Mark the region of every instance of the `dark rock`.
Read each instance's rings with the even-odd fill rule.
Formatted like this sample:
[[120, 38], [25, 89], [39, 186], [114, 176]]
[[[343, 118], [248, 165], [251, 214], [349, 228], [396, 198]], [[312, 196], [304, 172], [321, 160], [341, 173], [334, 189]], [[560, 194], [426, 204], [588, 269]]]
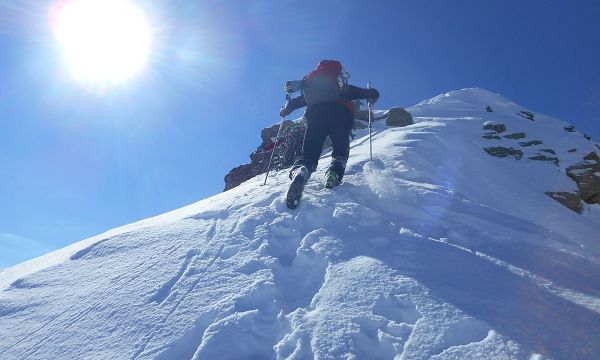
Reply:
[[568, 152], [572, 152], [570, 153], [575, 152], [578, 150], [575, 148], [571, 149], [569, 149]]
[[529, 120], [534, 121], [534, 114], [528, 111], [520, 111], [517, 115], [521, 116]]
[[502, 137], [509, 139], [521, 139], [526, 137], [526, 134], [521, 132], [520, 133], [516, 133], [505, 135]]
[[489, 155], [497, 157], [507, 157], [511, 156], [518, 160], [522, 158], [523, 154], [524, 153], [520, 150], [512, 148], [500, 147], [487, 147], [489, 148], [484, 148], [484, 149]]
[[570, 125], [567, 126], [565, 126], [564, 129], [566, 132], [575, 132], [576, 130], [574, 126]]
[[586, 134], [584, 134], [584, 138], [588, 140], [591, 140], [592, 139], [591, 136], [590, 136]]
[[[270, 142], [276, 137], [279, 130], [279, 124], [275, 124], [277, 125], [272, 125], [271, 127], [265, 128], [261, 130], [261, 136], [262, 142], [261, 146], [262, 146]], [[281, 131], [284, 131], [284, 129], [290, 126], [294, 122], [290, 120], [284, 120], [281, 124]]]
[[490, 108], [492, 107], [488, 105], [486, 108], [486, 112], [493, 112], [492, 108]]
[[244, 164], [237, 167], [231, 170], [225, 177], [225, 187], [224, 191], [231, 189], [239, 185], [245, 181], [261, 173], [267, 172], [266, 170], [268, 159], [260, 167], [255, 164]]
[[519, 145], [523, 147], [527, 147], [537, 145], [543, 144], [543, 141], [539, 140], [531, 140], [533, 141], [523, 142], [519, 142]]
[[596, 163], [600, 162], [600, 158], [598, 156], [595, 152], [591, 152], [589, 153], [583, 157], [584, 160], [589, 161], [596, 162]]
[[[372, 118], [372, 121], [378, 121], [376, 120], [386, 119], [386, 126], [405, 126], [413, 124], [413, 120], [412, 115], [403, 108], [399, 107], [393, 107], [382, 116]], [[359, 121], [363, 121], [368, 123], [368, 119], [369, 115], [368, 110], [358, 110], [355, 114], [355, 125], [359, 125]], [[362, 126], [357, 128], [363, 128]]]
[[249, 179], [258, 175], [266, 172], [271, 155], [275, 150], [271, 167], [273, 169], [283, 169], [292, 165], [296, 159], [300, 157], [301, 153], [305, 129], [303, 122], [296, 122], [289, 120], [285, 120], [282, 124], [279, 140], [275, 143], [279, 129], [279, 124], [263, 129], [261, 132], [262, 143], [250, 156], [250, 163], [239, 166], [231, 170], [225, 177], [225, 191], [234, 188]]
[[544, 155], [535, 155], [537, 156], [528, 157], [528, 159], [536, 161], [543, 161], [554, 162], [554, 164], [558, 166], [559, 164], [559, 159], [556, 157], [551, 157]]
[[556, 152], [554, 150], [550, 149], [540, 149], [540, 151], [556, 155]]
[[497, 133], [501, 133], [507, 130], [505, 125], [500, 123], [487, 122], [485, 123], [484, 124], [483, 129], [486, 130], [493, 131]]
[[564, 192], [545, 192], [546, 195], [557, 201], [566, 207], [578, 213], [581, 213], [583, 209], [580, 196], [576, 193]]
[[591, 152], [584, 157], [582, 162], [567, 167], [567, 175], [576, 182], [579, 189], [580, 196], [583, 201], [589, 204], [593, 204], [600, 203], [600, 158], [595, 152]]
[[388, 111], [386, 121], [386, 126], [398, 127], [402, 127], [407, 126], [413, 124], [413, 119], [411, 114], [402, 108], [396, 107], [397, 108], [392, 108]]
[[501, 140], [502, 138], [500, 136], [491, 134], [487, 134], [481, 137], [488, 140], [496, 139], [497, 140]]

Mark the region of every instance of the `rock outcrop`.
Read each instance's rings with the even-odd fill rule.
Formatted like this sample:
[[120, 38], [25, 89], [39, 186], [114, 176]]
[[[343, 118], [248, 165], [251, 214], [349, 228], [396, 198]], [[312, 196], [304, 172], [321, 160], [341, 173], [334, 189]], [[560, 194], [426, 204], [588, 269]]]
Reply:
[[519, 145], [523, 147], [528, 147], [538, 145], [544, 144], [542, 140], [530, 140], [532, 141], [523, 142], [519, 142]]
[[501, 133], [506, 131], [506, 125], [501, 123], [497, 123], [490, 121], [488, 121], [484, 123], [483, 129], [492, 132], [497, 133]]
[[391, 108], [388, 112], [386, 119], [386, 125], [393, 127], [402, 127], [407, 126], [413, 124], [413, 120], [412, 116], [409, 112], [402, 108]]
[[578, 193], [562, 192], [546, 192], [545, 194], [549, 196], [553, 199], [557, 201], [566, 207], [578, 213], [581, 213], [583, 209], [580, 197]]
[[578, 191], [581, 200], [589, 204], [600, 204], [600, 158], [596, 152], [591, 152], [584, 157], [582, 162], [572, 165], [567, 168], [567, 175], [577, 183]]
[[592, 204], [600, 204], [600, 158], [597, 153], [591, 152], [584, 157], [583, 161], [567, 167], [567, 175], [576, 183], [578, 190], [575, 192], [546, 192], [547, 195], [559, 202], [568, 208], [578, 213], [583, 213], [583, 203]]
[[533, 113], [529, 111], [525, 111], [523, 110], [516, 114], [523, 117], [529, 120], [534, 121], [535, 121], [535, 117]]
[[489, 140], [500, 140], [501, 138], [499, 134], [506, 131], [506, 127], [504, 124], [492, 122], [493, 121], [488, 121], [484, 123], [483, 129], [486, 130], [486, 131], [482, 137], [483, 138]]
[[502, 147], [488, 147], [484, 149], [489, 155], [497, 157], [513, 157], [518, 160], [519, 160], [523, 157], [523, 153], [521, 150], [512, 148]]
[[521, 139], [526, 137], [526, 134], [522, 132], [517, 132], [519, 133], [515, 133], [502, 136], [507, 139]]
[[250, 163], [241, 165], [231, 170], [225, 177], [225, 191], [233, 188], [239, 185], [243, 182], [257, 175], [265, 173], [274, 150], [275, 152], [271, 165], [273, 169], [281, 169], [291, 166], [301, 153], [305, 129], [305, 124], [301, 121], [297, 121], [285, 120], [281, 125], [281, 130], [279, 138], [277, 140], [277, 134], [279, 130], [279, 124], [266, 128], [261, 131], [261, 137], [262, 141], [258, 148], [250, 155]]
[[[573, 180], [577, 187], [577, 191], [551, 191], [544, 193], [569, 209], [581, 214], [584, 209], [584, 203], [591, 204], [600, 204], [600, 156], [594, 151], [587, 153], [581, 161], [573, 160], [572, 155], [564, 155], [570, 153], [577, 153], [577, 148], [563, 149], [560, 156], [568, 160], [561, 168], [565, 170], [567, 176]], [[500, 135], [508, 130], [506, 125], [498, 122], [488, 121], [483, 124], [484, 133], [482, 138], [493, 142], [495, 146], [484, 147], [484, 151], [495, 157], [511, 157], [517, 160], [526, 159], [532, 161], [548, 162], [560, 167], [561, 161], [556, 150], [549, 148], [539, 148], [545, 141], [538, 139], [515, 142], [514, 140], [524, 139], [528, 136], [523, 132], [517, 132], [506, 135]], [[522, 111], [517, 114], [533, 122], [534, 116], [531, 112]], [[577, 133], [573, 125], [567, 125], [562, 128], [568, 134]], [[594, 145], [599, 148], [598, 144]]]
[[555, 164], [557, 167], [559, 164], [559, 160], [558, 158], [554, 156], [550, 156], [542, 154], [538, 154], [533, 156], [528, 157], [528, 159], [536, 161], [542, 161], [551, 162]]

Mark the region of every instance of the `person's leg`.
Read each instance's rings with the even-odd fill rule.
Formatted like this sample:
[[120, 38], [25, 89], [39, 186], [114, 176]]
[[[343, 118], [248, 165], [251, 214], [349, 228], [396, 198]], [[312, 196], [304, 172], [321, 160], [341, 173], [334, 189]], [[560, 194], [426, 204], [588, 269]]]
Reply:
[[322, 112], [317, 105], [307, 111], [306, 116], [307, 125], [303, 143], [302, 153], [302, 157], [295, 162], [290, 173], [290, 177], [292, 177], [293, 172], [301, 166], [305, 166], [310, 174], [316, 170], [318, 163], [318, 161], [321, 155], [324, 142], [327, 135], [327, 131], [326, 122], [319, 116]]
[[345, 106], [341, 105], [332, 110], [332, 111], [329, 123], [329, 135], [332, 142], [333, 149], [332, 154], [332, 159], [328, 170], [336, 173], [338, 177], [338, 181], [341, 181], [344, 175], [347, 160], [349, 156], [350, 142], [349, 138], [353, 120], [350, 111]]

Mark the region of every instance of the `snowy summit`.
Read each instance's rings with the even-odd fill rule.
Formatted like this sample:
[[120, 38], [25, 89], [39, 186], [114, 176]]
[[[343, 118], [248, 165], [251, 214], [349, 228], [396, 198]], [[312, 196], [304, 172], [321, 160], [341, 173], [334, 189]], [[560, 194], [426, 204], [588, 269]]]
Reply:
[[368, 130], [362, 128], [353, 142], [344, 183], [332, 190], [322, 188], [325, 160], [308, 184], [298, 210], [287, 210], [283, 199], [289, 183], [287, 170], [274, 171], [265, 187], [260, 175], [228, 191], [180, 209], [116, 229], [0, 272], [0, 359], [556, 359], [597, 359], [600, 351], [600, 145], [565, 122], [534, 112], [483, 89], [465, 89], [444, 94], [405, 109], [413, 115], [414, 124], [403, 127], [388, 127], [383, 120], [376, 121], [373, 134], [373, 161], [369, 160]]

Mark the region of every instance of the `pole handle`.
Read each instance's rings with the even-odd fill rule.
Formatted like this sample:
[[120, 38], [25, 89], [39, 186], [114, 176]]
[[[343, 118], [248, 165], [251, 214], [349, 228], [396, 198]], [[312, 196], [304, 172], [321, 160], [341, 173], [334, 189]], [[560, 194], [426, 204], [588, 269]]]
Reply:
[[[371, 81], [368, 81], [367, 85], [367, 89], [372, 89], [372, 85]], [[371, 109], [373, 102], [371, 100], [367, 100], [369, 107], [369, 109]]]

